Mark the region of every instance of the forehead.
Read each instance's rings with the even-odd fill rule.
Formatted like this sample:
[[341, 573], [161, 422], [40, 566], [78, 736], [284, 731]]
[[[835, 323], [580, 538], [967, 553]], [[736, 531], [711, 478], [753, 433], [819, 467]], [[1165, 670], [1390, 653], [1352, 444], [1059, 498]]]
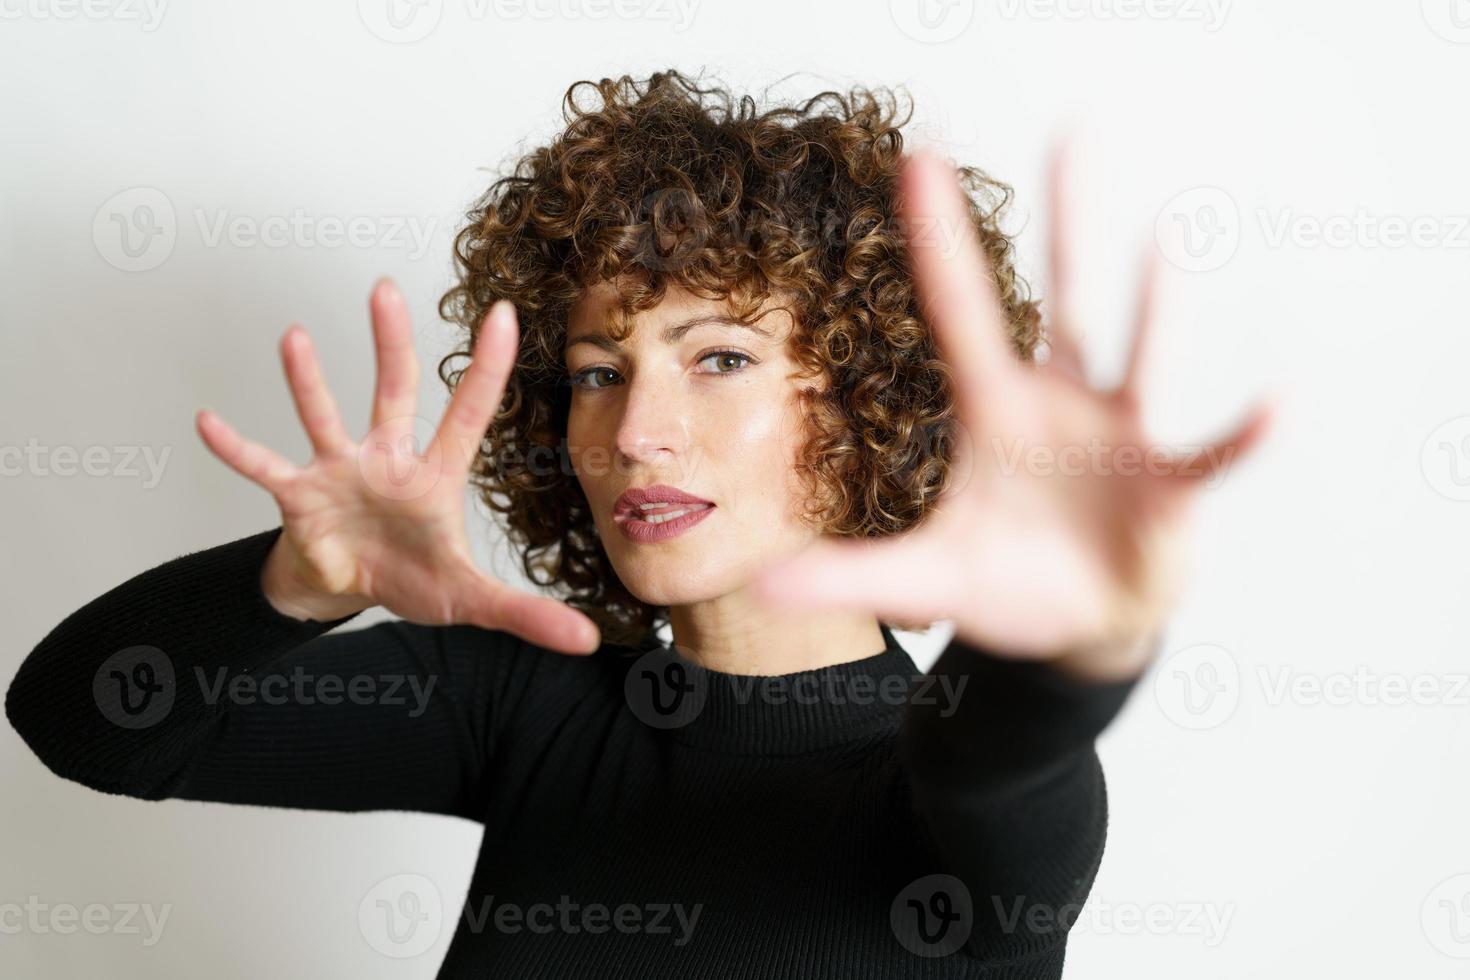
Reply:
[[[670, 282], [657, 306], [632, 314], [633, 338], [641, 336], [654, 337], [655, 331], [644, 327], [663, 327], [698, 316], [719, 315], [739, 318], [739, 305], [730, 299], [718, 300], [699, 295], [682, 286]], [[622, 329], [618, 288], [604, 280], [586, 288], [568, 313], [568, 337], [583, 333], [620, 334]], [[790, 310], [773, 299], [761, 304], [748, 319], [770, 335], [771, 340], [787, 338], [794, 324]]]

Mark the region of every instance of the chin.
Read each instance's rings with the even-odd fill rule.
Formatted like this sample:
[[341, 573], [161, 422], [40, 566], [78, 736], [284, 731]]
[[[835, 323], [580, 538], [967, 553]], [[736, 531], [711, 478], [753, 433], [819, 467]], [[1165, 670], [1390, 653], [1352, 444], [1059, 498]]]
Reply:
[[636, 599], [653, 606], [685, 606], [729, 596], [749, 586], [764, 567], [795, 551], [810, 541], [809, 535], [797, 531], [769, 530], [780, 523], [773, 517], [764, 533], [705, 525], [682, 537], [653, 544], [632, 542], [622, 539], [618, 530], [609, 526], [603, 533], [609, 559], [621, 583]]
[[726, 563], [715, 560], [707, 553], [685, 552], [661, 552], [651, 549], [647, 554], [610, 554], [610, 559], [620, 580], [632, 595], [644, 603], [657, 606], [688, 605], [713, 599], [737, 590], [749, 581], [749, 577]]

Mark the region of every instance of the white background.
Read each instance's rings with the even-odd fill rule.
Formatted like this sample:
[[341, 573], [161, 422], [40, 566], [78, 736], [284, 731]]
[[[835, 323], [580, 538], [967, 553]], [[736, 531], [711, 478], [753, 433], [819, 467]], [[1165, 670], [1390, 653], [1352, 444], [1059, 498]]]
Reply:
[[[345, 413], [360, 433], [374, 377], [365, 299], [376, 275], [393, 274], [411, 300], [425, 376], [424, 413], [435, 419], [444, 400], [432, 366], [456, 339], [433, 311], [449, 281], [448, 242], [458, 216], [504, 162], [557, 129], [561, 95], [575, 79], [704, 68], [738, 88], [792, 98], [856, 84], [904, 84], [919, 104], [913, 133], [1015, 185], [1023, 267], [1041, 290], [1044, 154], [1063, 126], [1083, 132], [1086, 339], [1100, 381], [1116, 375], [1139, 247], [1159, 229], [1180, 269], [1170, 282], [1166, 347], [1153, 412], [1161, 438], [1202, 439], [1230, 422], [1255, 393], [1273, 386], [1289, 396], [1273, 440], [1207, 497], [1194, 583], [1172, 623], [1165, 655], [1101, 742], [1112, 802], [1108, 852], [1069, 949], [1068, 977], [1461, 977], [1470, 960], [1470, 814], [1463, 557], [1470, 542], [1469, 199], [1463, 97], [1470, 79], [1470, 5], [1463, 0], [1354, 4], [1315, 0], [1120, 0], [819, 3], [713, 0], [589, 7], [562, 0], [488, 6], [475, 0], [428, 0], [395, 32], [385, 1], [141, 3], [0, 0], [0, 269], [0, 447], [109, 447], [136, 447], [164, 460], [162, 475], [64, 475], [7, 459], [0, 593], [6, 629], [1, 678], [69, 611], [152, 564], [275, 525], [273, 502], [210, 456], [192, 431], [201, 405], [300, 460], [307, 449], [279, 371], [275, 342], [293, 319], [311, 329]], [[428, 876], [453, 912], [465, 889], [479, 834], [469, 822], [405, 814], [345, 815], [110, 797], [52, 777], [7, 726], [0, 734], [0, 903], [143, 903], [171, 909], [160, 942], [128, 934], [0, 933], [0, 974], [17, 977], [297, 976], [432, 977], [451, 931], [416, 959], [382, 957], [358, 931], [357, 907], [377, 881], [403, 872]], [[308, 222], [368, 220], [366, 244], [331, 246], [308, 231], [275, 245], [208, 237], [220, 218], [253, 226], [298, 213]], [[175, 238], [129, 260], [114, 222], [163, 199]], [[423, 248], [392, 230], [391, 216], [431, 229]], [[1418, 685], [1420, 703], [1395, 703], [1393, 684]], [[944, 636], [910, 644], [926, 665]]]

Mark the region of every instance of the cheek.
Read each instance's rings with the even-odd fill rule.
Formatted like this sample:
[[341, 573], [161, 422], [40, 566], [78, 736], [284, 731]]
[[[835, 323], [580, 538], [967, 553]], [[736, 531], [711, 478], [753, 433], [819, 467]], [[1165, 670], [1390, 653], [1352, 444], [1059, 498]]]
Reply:
[[729, 489], [735, 491], [752, 523], [767, 523], [775, 519], [784, 524], [792, 523], [799, 509], [796, 505], [803, 490], [796, 475], [796, 466], [805, 435], [799, 403], [787, 388], [760, 393], [744, 402], [737, 413], [732, 413], [722, 446], [708, 445], [705, 450], [721, 463]]
[[598, 500], [598, 488], [603, 486], [612, 470], [612, 434], [604, 431], [605, 425], [596, 413], [577, 405], [575, 398], [567, 416], [567, 445], [574, 473], [589, 500]]

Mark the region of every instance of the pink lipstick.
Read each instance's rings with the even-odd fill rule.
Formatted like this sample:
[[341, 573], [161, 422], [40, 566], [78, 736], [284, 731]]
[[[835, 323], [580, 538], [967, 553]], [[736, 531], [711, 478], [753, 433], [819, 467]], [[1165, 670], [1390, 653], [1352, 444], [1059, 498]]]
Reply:
[[614, 506], [613, 518], [620, 531], [630, 540], [641, 543], [650, 543], [671, 539], [689, 530], [707, 518], [715, 508], [715, 503], [665, 485], [657, 484], [643, 488], [631, 488], [619, 496]]

